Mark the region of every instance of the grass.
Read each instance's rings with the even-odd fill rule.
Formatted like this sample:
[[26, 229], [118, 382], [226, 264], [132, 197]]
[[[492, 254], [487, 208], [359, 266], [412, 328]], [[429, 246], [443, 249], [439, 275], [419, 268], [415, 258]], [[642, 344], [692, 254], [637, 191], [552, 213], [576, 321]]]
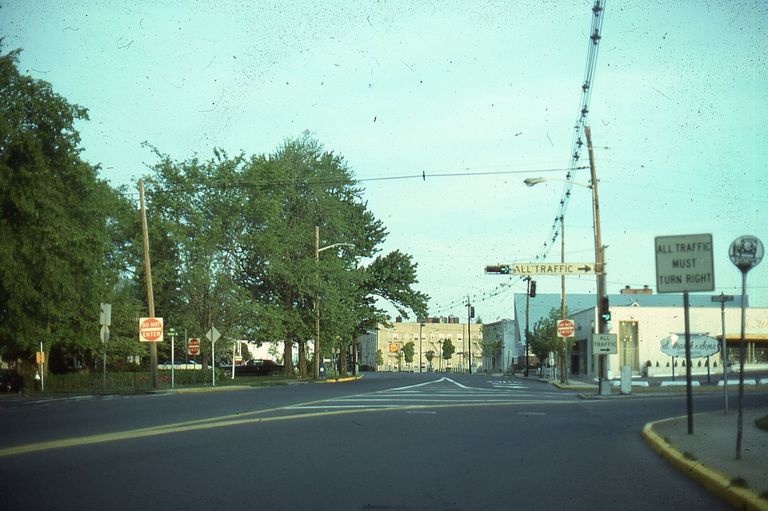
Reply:
[[[75, 394], [82, 393], [123, 393], [152, 391], [151, 376], [148, 371], [140, 372], [127, 372], [107, 372], [106, 377], [106, 386], [101, 372], [84, 373], [54, 374], [47, 375], [45, 379], [45, 393], [51, 393]], [[222, 370], [216, 369], [216, 387], [222, 387], [236, 385], [263, 386], [287, 383], [292, 380], [301, 381], [299, 377], [287, 377], [283, 375], [227, 378]], [[176, 370], [174, 377], [175, 388], [196, 387], [206, 387], [212, 385], [211, 370]], [[171, 389], [171, 371], [158, 371], [158, 389]], [[25, 387], [27, 392], [35, 393], [34, 381]]]
[[755, 425], [760, 429], [766, 431], [768, 431], [768, 415], [758, 418], [754, 421]]

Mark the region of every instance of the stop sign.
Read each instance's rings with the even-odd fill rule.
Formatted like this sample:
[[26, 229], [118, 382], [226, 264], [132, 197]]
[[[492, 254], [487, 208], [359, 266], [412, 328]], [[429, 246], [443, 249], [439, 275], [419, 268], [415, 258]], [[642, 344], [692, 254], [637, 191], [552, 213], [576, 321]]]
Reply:
[[197, 338], [189, 338], [188, 341], [188, 354], [193, 356], [199, 354], [200, 350], [200, 340]]
[[574, 322], [568, 319], [564, 319], [557, 322], [557, 332], [559, 337], [569, 337], [573, 335], [574, 331]]
[[163, 339], [163, 318], [157, 318], [151, 317], [149, 318], [140, 318], [139, 331], [139, 338], [140, 342], [161, 342]]

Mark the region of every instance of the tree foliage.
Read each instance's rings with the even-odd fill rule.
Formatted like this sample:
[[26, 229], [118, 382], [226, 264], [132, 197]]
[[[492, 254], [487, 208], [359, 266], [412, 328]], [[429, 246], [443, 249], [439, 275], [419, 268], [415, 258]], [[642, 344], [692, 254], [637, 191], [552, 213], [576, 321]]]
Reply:
[[562, 338], [557, 335], [557, 322], [562, 319], [562, 309], [558, 307], [550, 310], [549, 314], [536, 322], [531, 337], [530, 350], [539, 360], [541, 364], [548, 358], [550, 351], [561, 357], [564, 355], [566, 348], [566, 343], [564, 343]]
[[456, 349], [451, 339], [447, 337], [444, 341], [442, 345], [442, 357], [444, 360], [448, 360], [452, 358], [452, 356]]
[[[400, 251], [380, 254], [387, 231], [368, 209], [362, 190], [345, 160], [307, 134], [285, 142], [270, 155], [233, 155], [215, 149], [211, 158], [176, 159], [148, 145], [157, 159], [144, 178], [156, 316], [163, 317], [167, 326], [201, 339], [213, 324], [225, 337], [215, 347], [220, 357], [235, 338], [275, 343], [283, 341], [286, 372], [292, 373], [293, 349], [297, 346], [300, 372], [307, 374], [307, 347], [316, 336], [315, 319], [319, 311], [321, 357], [338, 354], [344, 372], [348, 347], [357, 336], [388, 320], [379, 300], [391, 303], [402, 316], [426, 316], [427, 295], [414, 289], [417, 267], [411, 256]], [[48, 83], [19, 74], [16, 51], [0, 56], [0, 226], [0, 355], [5, 359], [30, 359], [40, 339], [53, 346], [63, 368], [91, 367], [102, 352], [98, 334], [98, 303], [113, 303], [112, 338], [106, 354], [115, 365], [130, 356], [143, 355], [147, 347], [136, 344], [136, 318], [147, 313], [141, 232], [135, 192], [112, 188], [98, 177], [98, 168], [82, 161], [75, 121], [87, 120], [87, 111], [56, 94]], [[202, 342], [203, 363], [211, 354], [210, 342]], [[160, 357], [169, 357], [169, 342], [158, 345]]]
[[57, 353], [64, 351], [80, 365], [89, 366], [98, 351], [98, 304], [105, 299], [117, 280], [116, 260], [110, 228], [116, 221], [112, 211], [119, 211], [124, 199], [97, 177], [97, 168], [80, 159], [79, 135], [73, 124], [78, 120], [87, 120], [87, 109], [70, 103], [52, 90], [50, 84], [20, 74], [17, 68], [18, 50], [0, 56], [0, 234], [0, 340], [0, 354], [6, 359], [30, 360], [40, 341]]

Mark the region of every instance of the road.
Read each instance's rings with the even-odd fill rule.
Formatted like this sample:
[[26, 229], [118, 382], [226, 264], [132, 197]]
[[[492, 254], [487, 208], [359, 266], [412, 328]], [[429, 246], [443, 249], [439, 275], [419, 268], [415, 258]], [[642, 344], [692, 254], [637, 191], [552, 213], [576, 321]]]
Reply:
[[[586, 400], [538, 381], [473, 375], [369, 374], [359, 382], [330, 385], [300, 385], [211, 393], [91, 397], [16, 402], [0, 399], [0, 508], [5, 509], [280, 509], [439, 510], [504, 509], [638, 509], [730, 509], [724, 504], [668, 465], [645, 445], [639, 431], [650, 420], [685, 414], [685, 395]], [[697, 413], [722, 407], [722, 394], [696, 395]], [[747, 405], [768, 403], [766, 394], [748, 394]]]

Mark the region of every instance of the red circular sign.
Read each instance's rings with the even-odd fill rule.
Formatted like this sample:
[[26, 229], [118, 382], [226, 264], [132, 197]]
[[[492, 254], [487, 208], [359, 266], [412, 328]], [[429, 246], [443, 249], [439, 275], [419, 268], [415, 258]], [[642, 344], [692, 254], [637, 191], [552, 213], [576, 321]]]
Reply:
[[557, 322], [557, 331], [560, 336], [565, 337], [569, 337], [573, 335], [574, 331], [574, 323], [570, 320], [564, 319]]
[[163, 331], [163, 326], [162, 319], [156, 318], [142, 318], [140, 325], [140, 335], [143, 340], [150, 342], [156, 341], [161, 338]]
[[189, 339], [188, 340], [188, 354], [191, 355], [195, 355], [199, 354], [200, 350], [200, 340], [197, 338], [191, 338]]

